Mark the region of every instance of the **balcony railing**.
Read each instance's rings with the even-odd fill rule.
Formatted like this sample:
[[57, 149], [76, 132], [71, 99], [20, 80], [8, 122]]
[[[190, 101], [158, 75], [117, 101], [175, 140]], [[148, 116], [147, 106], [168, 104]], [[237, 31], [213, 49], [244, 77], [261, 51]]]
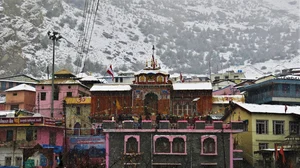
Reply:
[[223, 122], [221, 121], [213, 121], [212, 123], [208, 123], [205, 121], [200, 120], [193, 123], [189, 123], [185, 120], [179, 120], [175, 123], [171, 123], [167, 120], [162, 120], [156, 123], [151, 120], [143, 120], [141, 123], [135, 122], [131, 120], [126, 120], [121, 123], [116, 123], [115, 121], [109, 120], [104, 120], [102, 126], [103, 129], [187, 129], [191, 130], [192, 129], [199, 130], [203, 129], [208, 130], [213, 130], [217, 129], [221, 130], [224, 129], [239, 130], [243, 130], [244, 126], [243, 122], [241, 121], [232, 121], [231, 123], [227, 124], [223, 124]]
[[0, 141], [0, 148], [3, 147], [14, 147], [29, 148], [34, 147], [37, 143], [38, 142], [34, 140], [30, 141], [22, 140], [19, 140], [15, 141]]

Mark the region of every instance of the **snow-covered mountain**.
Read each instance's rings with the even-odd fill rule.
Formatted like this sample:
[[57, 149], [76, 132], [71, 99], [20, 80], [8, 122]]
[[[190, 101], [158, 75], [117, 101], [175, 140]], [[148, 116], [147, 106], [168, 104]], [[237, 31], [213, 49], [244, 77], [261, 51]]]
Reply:
[[286, 68], [299, 66], [300, 56], [299, 41], [299, 0], [168, 0], [22, 0], [0, 0], [0, 75], [4, 76], [22, 73], [30, 74], [39, 78], [45, 76], [47, 69], [52, 63], [52, 42], [47, 35], [47, 31], [58, 31], [64, 38], [57, 42], [55, 61], [56, 68], [66, 68], [76, 73], [83, 71], [88, 71], [93, 73], [104, 74], [108, 65], [113, 65], [115, 71], [138, 70], [144, 67], [145, 61], [151, 59], [153, 44], [155, 48], [155, 57], [160, 65], [165, 69], [172, 72], [178, 72], [202, 74], [207, 74], [209, 65], [214, 72], [230, 69], [244, 69], [249, 68], [261, 73], [273, 73]]

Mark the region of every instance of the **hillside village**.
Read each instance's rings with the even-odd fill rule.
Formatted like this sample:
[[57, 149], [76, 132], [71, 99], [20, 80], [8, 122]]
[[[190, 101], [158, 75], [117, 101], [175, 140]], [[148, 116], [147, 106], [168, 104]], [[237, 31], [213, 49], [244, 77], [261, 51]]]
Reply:
[[163, 71], [152, 55], [150, 60], [145, 62], [145, 67], [138, 72], [124, 72], [114, 73], [111, 66], [107, 71], [108, 76], [96, 77], [86, 73], [74, 74], [65, 69], [54, 72], [54, 78], [41, 80], [22, 74], [0, 78], [1, 89], [0, 110], [0, 166], [31, 167], [149, 167], [233, 167], [300, 167], [300, 68], [285, 69], [278, 75], [270, 75], [255, 79], [247, 79], [242, 71], [228, 71], [223, 73], [206, 76], [178, 75], [171, 75], [167, 72]]

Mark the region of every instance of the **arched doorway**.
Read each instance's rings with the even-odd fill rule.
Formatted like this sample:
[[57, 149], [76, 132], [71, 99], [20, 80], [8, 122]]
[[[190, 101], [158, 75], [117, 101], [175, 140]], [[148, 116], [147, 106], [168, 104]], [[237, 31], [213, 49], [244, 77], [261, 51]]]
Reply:
[[145, 114], [149, 114], [153, 113], [157, 114], [158, 112], [158, 97], [155, 93], [151, 92], [152, 93], [149, 93], [145, 95], [144, 104], [144, 110]]
[[80, 131], [81, 127], [80, 123], [77, 122], [74, 126], [74, 135], [80, 135]]

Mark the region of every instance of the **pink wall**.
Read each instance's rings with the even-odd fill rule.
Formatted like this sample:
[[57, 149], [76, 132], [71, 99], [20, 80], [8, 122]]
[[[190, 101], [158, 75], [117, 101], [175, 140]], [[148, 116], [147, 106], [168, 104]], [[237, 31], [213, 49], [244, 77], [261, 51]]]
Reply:
[[56, 146], [63, 146], [64, 135], [63, 132], [64, 132], [63, 128], [44, 127], [40, 127], [40, 129], [38, 129], [37, 142], [37, 143], [42, 144], [49, 144], [49, 136], [51, 131], [56, 132]]
[[[39, 108], [39, 112], [44, 116], [51, 117], [51, 109], [52, 87], [51, 85], [40, 85], [36, 85], [36, 111], [37, 113]], [[67, 95], [67, 92], [72, 92], [72, 97], [78, 97], [79, 95], [79, 91], [81, 91], [87, 94], [89, 94], [89, 90], [88, 89], [83, 87], [80, 85], [60, 85], [59, 88], [59, 100], [54, 100], [54, 118], [62, 118], [62, 115], [63, 101]], [[38, 94], [39, 96], [41, 92], [46, 92], [46, 100], [42, 100], [38, 101]], [[42, 86], [45, 88], [43, 89], [42, 90]], [[40, 98], [41, 100], [41, 95]]]
[[240, 93], [240, 91], [232, 86], [232, 85], [229, 86], [219, 90], [213, 91], [213, 95], [239, 95]]

